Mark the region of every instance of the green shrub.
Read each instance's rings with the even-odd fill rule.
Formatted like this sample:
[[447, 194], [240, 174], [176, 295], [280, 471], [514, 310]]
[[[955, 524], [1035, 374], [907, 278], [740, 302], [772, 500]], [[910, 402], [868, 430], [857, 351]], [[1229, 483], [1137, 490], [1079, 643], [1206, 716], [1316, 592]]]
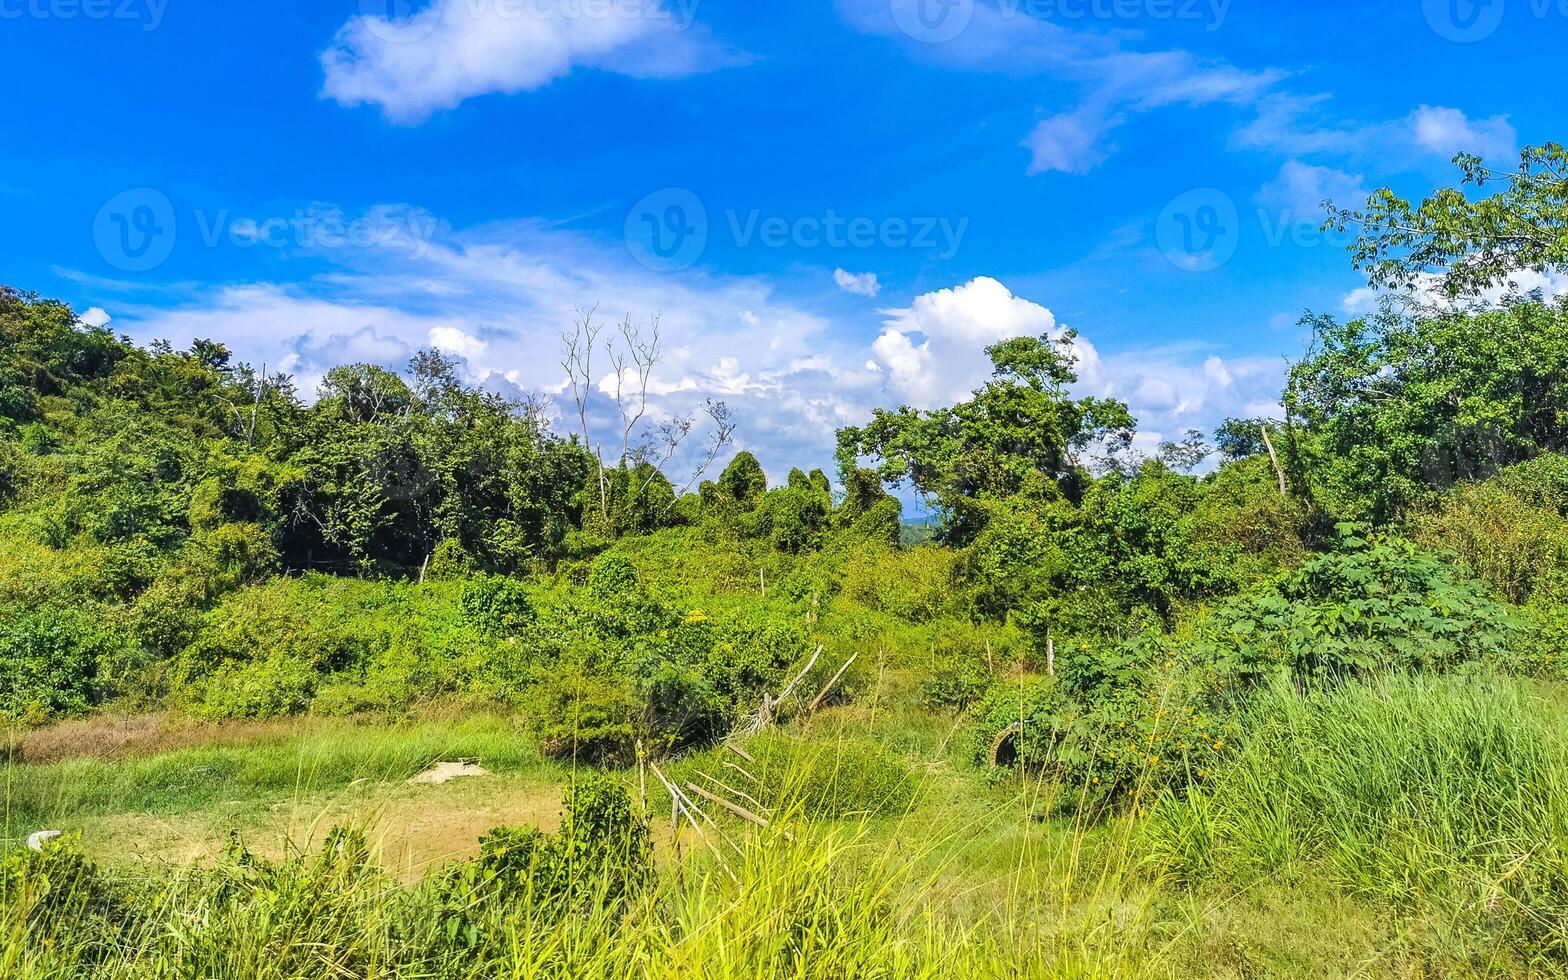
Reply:
[[23, 464], [16, 444], [6, 437], [0, 429], [0, 509], [15, 501], [23, 486]]
[[535, 620], [536, 615], [526, 589], [516, 580], [498, 576], [481, 576], [467, 582], [463, 587], [460, 602], [465, 618], [483, 633], [494, 637], [514, 636]]
[[892, 548], [901, 547], [904, 529], [902, 522], [902, 505], [896, 498], [885, 496], [858, 514], [848, 524], [849, 534], [866, 541]]
[[958, 662], [939, 667], [921, 683], [921, 701], [927, 708], [963, 712], [980, 700], [994, 682], [994, 678], [982, 665], [972, 662]]
[[[207, 715], [256, 717], [307, 710], [318, 686], [331, 674], [362, 671], [375, 654], [388, 648], [391, 634], [403, 625], [409, 611], [398, 607], [405, 594], [395, 587], [308, 575], [302, 579], [279, 579], [233, 593], [206, 615], [206, 624], [173, 664], [172, 679], [180, 696], [196, 710]], [[178, 616], [163, 624], [177, 628]]]
[[625, 788], [601, 776], [586, 774], [574, 777], [566, 789], [562, 828], [552, 836], [532, 827], [492, 829], [480, 839], [480, 856], [443, 872], [437, 883], [440, 937], [460, 955], [472, 955], [475, 949], [492, 944], [496, 938], [485, 933], [499, 915], [538, 924], [556, 921], [566, 913], [619, 916], [629, 899], [643, 892], [654, 880], [650, 832], [645, 819], [637, 813]]
[[431, 554], [426, 574], [431, 580], [462, 579], [474, 573], [474, 562], [472, 557], [457, 539], [447, 538], [441, 541]]
[[162, 571], [165, 561], [163, 553], [154, 543], [143, 537], [137, 537], [104, 549], [101, 580], [108, 594], [119, 599], [131, 598], [148, 588]]
[[630, 560], [620, 553], [610, 552], [602, 555], [593, 562], [588, 584], [589, 592], [596, 598], [614, 601], [627, 599], [638, 595], [639, 589], [636, 571]]
[[622, 674], [596, 670], [567, 661], [540, 667], [522, 699], [527, 729], [538, 739], [546, 755], [589, 762], [628, 763], [635, 758], [635, 741], [644, 734], [642, 719], [644, 704], [630, 678]]
[[152, 910], [139, 908], [138, 897], [83, 856], [74, 837], [47, 843], [40, 852], [16, 848], [0, 858], [0, 934], [31, 948], [67, 948], [80, 965], [91, 968], [114, 958], [121, 948], [124, 936]]
[[244, 586], [261, 583], [281, 570], [280, 556], [266, 531], [255, 523], [231, 523], [198, 532], [190, 537], [180, 561], [172, 573], [200, 583], [209, 599], [226, 594]]
[[741, 532], [748, 537], [763, 538], [777, 551], [793, 554], [818, 548], [827, 526], [832, 502], [824, 490], [801, 479], [792, 485], [766, 492], [754, 511], [740, 521]]
[[872, 609], [915, 622], [928, 622], [953, 608], [955, 595], [955, 582], [960, 556], [952, 550], [933, 546], [923, 546], [904, 551], [860, 548], [855, 550], [843, 567], [841, 594]]
[[767, 488], [766, 476], [754, 455], [744, 450], [737, 454], [721, 474], [716, 483], [716, 491], [721, 504], [721, 512], [736, 513], [749, 513], [758, 506]]
[[1317, 557], [1269, 586], [1222, 605], [1198, 627], [1195, 648], [1200, 659], [1228, 662], [1244, 677], [1266, 676], [1282, 669], [1300, 680], [1324, 681], [1381, 670], [1448, 670], [1479, 663], [1506, 663], [1522, 633], [1522, 622], [1479, 583], [1461, 576], [1454, 567], [1398, 538], [1378, 538], [1367, 544], [1351, 537], [1346, 550]]
[[1527, 604], [1539, 585], [1551, 576], [1568, 572], [1568, 522], [1555, 505], [1542, 506], [1517, 495], [1502, 478], [1485, 483], [1464, 485], [1446, 492], [1432, 509], [1416, 516], [1412, 521], [1414, 538], [1426, 548], [1455, 554], [1477, 578], [1486, 581], [1511, 603]]
[[34, 456], [46, 456], [60, 447], [59, 437], [44, 424], [35, 422], [23, 425], [20, 431], [21, 438], [19, 444], [22, 451]]
[[0, 619], [0, 716], [40, 722], [54, 715], [83, 711], [95, 701], [100, 660], [114, 652], [117, 643], [86, 612], [62, 609], [43, 609]]

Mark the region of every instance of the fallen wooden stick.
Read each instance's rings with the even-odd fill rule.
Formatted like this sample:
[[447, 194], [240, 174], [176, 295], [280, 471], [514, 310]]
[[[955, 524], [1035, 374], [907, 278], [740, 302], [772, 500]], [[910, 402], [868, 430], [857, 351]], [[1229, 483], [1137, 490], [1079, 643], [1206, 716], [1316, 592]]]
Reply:
[[814, 712], [858, 657], [858, 652], [849, 658], [827, 684], [820, 691], [807, 708], [807, 712]]
[[731, 742], [725, 742], [725, 747], [731, 752], [750, 763], [755, 764], [757, 760], [743, 749]]
[[758, 780], [754, 775], [745, 769], [733, 763], [726, 760], [723, 766], [734, 770], [755, 784]]
[[744, 799], [760, 810], [765, 810], [758, 800], [743, 791], [729, 785], [699, 769], [696, 773], [709, 782], [714, 784], [731, 795]]
[[775, 709], [782, 706], [798, 685], [810, 671], [822, 653], [824, 648], [820, 643], [806, 665], [789, 683], [773, 703]]
[[721, 807], [736, 816], [746, 820], [764, 829], [770, 825], [767, 819], [737, 804], [725, 799], [698, 786], [694, 783], [688, 782], [685, 786], [703, 798]]
[[739, 879], [728, 866], [721, 852], [713, 843], [693, 816], [693, 811], [702, 816], [706, 822], [707, 818], [669, 781], [656, 766], [650, 766], [655, 775], [671, 796], [676, 814], [684, 815], [689, 823], [712, 854], [719, 865], [734, 882], [738, 883]]

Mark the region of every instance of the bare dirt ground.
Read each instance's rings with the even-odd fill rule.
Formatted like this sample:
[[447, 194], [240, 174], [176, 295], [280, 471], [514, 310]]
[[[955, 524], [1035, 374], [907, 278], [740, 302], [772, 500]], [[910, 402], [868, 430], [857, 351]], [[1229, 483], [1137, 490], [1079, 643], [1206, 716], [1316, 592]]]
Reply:
[[250, 744], [271, 738], [278, 739], [308, 732], [312, 727], [327, 727], [327, 723], [295, 718], [256, 721], [236, 720], [219, 723], [166, 713], [132, 715], [97, 714], [86, 718], [68, 720], [13, 735], [13, 744], [20, 745], [22, 762], [38, 764], [88, 758], [108, 761], [159, 754], [184, 748]]
[[83, 847], [91, 857], [119, 864], [145, 861], [181, 864], [208, 863], [220, 853], [232, 832], [256, 854], [274, 858], [316, 849], [335, 825], [364, 830], [384, 866], [405, 879], [417, 878], [431, 867], [477, 854], [479, 837], [494, 827], [532, 825], [551, 832], [560, 825], [561, 788], [529, 777], [487, 776], [434, 785], [368, 783], [302, 799], [232, 801], [194, 812], [164, 818], [135, 812], [84, 820]]

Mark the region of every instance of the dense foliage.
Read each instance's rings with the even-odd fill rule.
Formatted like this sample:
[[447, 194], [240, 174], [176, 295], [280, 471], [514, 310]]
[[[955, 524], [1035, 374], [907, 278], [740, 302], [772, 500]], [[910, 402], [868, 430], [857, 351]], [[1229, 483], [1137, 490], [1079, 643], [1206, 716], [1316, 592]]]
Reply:
[[[1277, 677], [1314, 689], [1390, 672], [1556, 672], [1568, 622], [1568, 301], [1511, 296], [1499, 305], [1385, 312], [1346, 323], [1310, 317], [1315, 342], [1287, 378], [1281, 419], [1228, 420], [1214, 435], [1219, 453], [1196, 431], [1145, 458], [1131, 450], [1135, 421], [1122, 403], [1078, 394], [1073, 335], [1011, 338], [986, 349], [994, 371], [965, 401], [928, 411], [885, 409], [838, 433], [837, 483], [819, 469], [771, 481], [751, 452], [736, 452], [716, 478], [679, 491], [628, 429], [616, 461], [553, 429], [545, 406], [466, 385], [444, 354], [421, 351], [401, 374], [369, 363], [334, 368], [308, 400], [284, 377], [235, 362], [218, 342], [138, 347], [37, 296], [0, 292], [0, 715], [32, 724], [103, 705], [168, 706], [215, 718], [409, 711], [434, 698], [469, 699], [511, 711], [550, 754], [610, 765], [710, 744], [772, 705], [762, 700], [811, 663], [793, 711], [853, 699], [891, 668], [930, 709], [966, 713], [982, 756], [1064, 775], [1098, 803], [1113, 804], [1155, 786], [1189, 786], [1220, 761], [1249, 692]], [[1395, 230], [1405, 210], [1389, 197], [1362, 215], [1361, 255], [1391, 279], [1436, 264], [1493, 211], [1543, 205], [1529, 220], [1559, 229], [1556, 147], [1531, 152], [1501, 197], [1472, 206], [1446, 194], [1421, 207], [1426, 233]], [[887, 484], [902, 485], [936, 507], [933, 539], [911, 547]], [[725, 408], [710, 405], [722, 450], [734, 426]], [[1547, 271], [1560, 257], [1549, 247], [1522, 256]], [[692, 427], [688, 418], [661, 430], [674, 441]]]
[[[715, 478], [679, 488], [628, 431], [617, 460], [556, 429], [545, 406], [469, 386], [440, 352], [420, 352], [402, 373], [363, 363], [333, 369], [310, 398], [210, 341], [139, 347], [40, 297], [0, 288], [0, 721], [26, 727], [107, 707], [230, 719], [302, 715], [407, 716], [438, 700], [482, 707], [573, 772], [560, 831], [496, 829], [473, 860], [431, 877], [406, 899], [367, 858], [363, 837], [339, 832], [321, 854], [269, 863], [235, 847], [191, 891], [226, 929], [276, 906], [283, 930], [373, 934], [426, 971], [502, 957], [523, 908], [537, 936], [581, 920], [665, 927], [645, 899], [656, 887], [647, 819], [621, 783], [588, 770], [660, 763], [682, 784], [714, 787], [741, 768], [758, 810], [816, 821], [897, 817], [921, 805], [921, 780], [893, 750], [860, 736], [825, 744], [784, 731], [749, 738], [744, 770], [718, 742], [815, 718], [830, 707], [937, 715], [965, 772], [1040, 781], [1056, 810], [1088, 823], [1113, 813], [1145, 814], [1154, 850], [1189, 882], [1221, 871], [1237, 879], [1325, 863], [1345, 887], [1412, 905], [1436, 886], [1485, 911], [1459, 917], [1487, 936], [1521, 918], [1534, 953], [1564, 958], [1562, 837], [1568, 753], [1520, 678], [1562, 678], [1568, 649], [1568, 300], [1508, 294], [1498, 302], [1397, 308], [1350, 321], [1308, 316], [1314, 342], [1287, 377], [1279, 418], [1233, 419], [1138, 455], [1127, 406], [1077, 392], [1073, 335], [1013, 338], [988, 348], [993, 375], [952, 407], [883, 409], [838, 433], [836, 481], [819, 468], [772, 480], [751, 452], [735, 452]], [[1516, 270], [1564, 267], [1563, 150], [1531, 149], [1501, 194], [1478, 202], [1448, 190], [1415, 208], [1385, 192], [1340, 220], [1363, 225], [1355, 254], [1380, 284], [1429, 285], [1468, 299]], [[179, 944], [136, 909], [148, 902], [65, 846], [0, 864], [0, 917], [27, 935], [74, 922], [73, 961], [90, 968], [128, 935]], [[849, 950], [836, 896], [799, 879], [821, 950]], [[931, 525], [904, 525], [897, 486], [935, 508]], [[715, 469], [735, 422], [713, 404]], [[383, 898], [419, 918], [366, 921]], [[677, 418], [663, 428], [671, 452], [693, 423]], [[796, 929], [773, 948], [783, 963], [803, 940]], [[1465, 157], [1473, 184], [1499, 179]]]

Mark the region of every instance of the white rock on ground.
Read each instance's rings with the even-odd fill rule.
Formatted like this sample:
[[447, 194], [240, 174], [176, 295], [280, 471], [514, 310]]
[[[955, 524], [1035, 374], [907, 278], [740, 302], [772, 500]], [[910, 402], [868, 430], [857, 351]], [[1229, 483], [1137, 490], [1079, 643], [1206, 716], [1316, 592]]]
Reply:
[[443, 784], [453, 779], [468, 777], [481, 777], [490, 774], [484, 768], [473, 762], [463, 761], [459, 762], [441, 762], [435, 764], [425, 771], [411, 778], [408, 782], [412, 784]]
[[41, 852], [45, 845], [62, 837], [64, 832], [57, 830], [40, 830], [30, 835], [27, 839], [27, 846], [30, 850]]

